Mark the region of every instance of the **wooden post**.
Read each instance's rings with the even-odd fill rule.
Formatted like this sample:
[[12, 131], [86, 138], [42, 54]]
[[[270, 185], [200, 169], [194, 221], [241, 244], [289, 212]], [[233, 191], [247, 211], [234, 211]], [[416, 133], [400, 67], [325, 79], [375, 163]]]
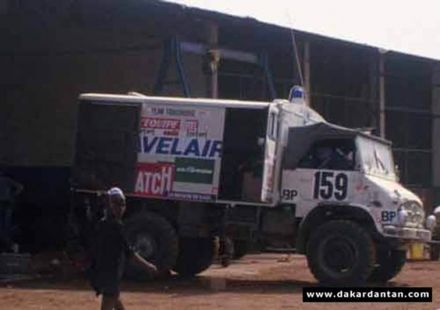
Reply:
[[210, 76], [210, 97], [214, 98], [218, 98], [218, 65], [220, 59], [218, 49], [217, 51], [218, 45], [218, 25], [211, 21], [208, 25], [208, 43], [210, 62], [211, 75]]
[[379, 75], [378, 58], [379, 58], [377, 53], [373, 53], [369, 58], [369, 97], [368, 95], [369, 101], [368, 106], [371, 116], [368, 118], [369, 122], [368, 126], [375, 128], [378, 133], [380, 125], [378, 120], [379, 118], [379, 113], [377, 113], [379, 106], [378, 85], [379, 87]]
[[380, 137], [385, 138], [386, 131], [385, 130], [385, 124], [386, 126], [385, 119], [385, 55], [386, 51], [379, 50], [379, 119], [380, 133]]

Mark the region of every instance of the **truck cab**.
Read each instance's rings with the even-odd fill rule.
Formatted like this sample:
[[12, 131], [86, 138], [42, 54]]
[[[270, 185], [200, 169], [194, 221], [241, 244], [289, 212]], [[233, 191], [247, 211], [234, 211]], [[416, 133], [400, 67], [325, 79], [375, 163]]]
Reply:
[[396, 175], [390, 142], [357, 130], [353, 130], [326, 123], [319, 123], [313, 125], [289, 129], [289, 139], [284, 158], [281, 187], [281, 203], [292, 203], [297, 205], [296, 212], [297, 217], [305, 218], [316, 208], [324, 208], [328, 206], [341, 206], [357, 208], [366, 212], [370, 215], [378, 232], [385, 237], [425, 241], [430, 240], [431, 234], [430, 230], [424, 228], [425, 214], [421, 200], [413, 193], [400, 184]]
[[433, 216], [426, 218], [422, 202], [419, 197], [400, 184], [395, 169], [390, 142], [362, 130], [345, 128], [327, 122], [301, 102], [297, 106], [280, 101], [280, 135], [277, 146], [278, 174], [280, 179], [277, 191], [279, 199], [275, 208], [280, 211], [290, 209], [294, 215], [295, 229], [292, 234], [296, 251], [307, 256], [309, 267], [317, 279], [324, 283], [334, 284], [353, 283], [362, 283], [366, 281], [388, 281], [400, 271], [406, 261], [406, 246], [412, 242], [430, 242], [434, 221]]

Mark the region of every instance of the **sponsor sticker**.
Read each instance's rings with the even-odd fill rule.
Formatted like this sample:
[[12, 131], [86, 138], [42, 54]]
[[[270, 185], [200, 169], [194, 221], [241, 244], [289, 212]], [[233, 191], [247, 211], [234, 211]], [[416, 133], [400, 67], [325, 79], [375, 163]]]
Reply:
[[178, 157], [175, 161], [176, 168], [175, 181], [178, 182], [193, 183], [212, 184], [213, 180], [214, 171], [214, 167], [215, 161], [213, 160], [202, 159], [186, 158]]
[[201, 201], [208, 201], [214, 199], [214, 196], [212, 195], [203, 194], [195, 193], [175, 192], [172, 192], [169, 196], [170, 198], [186, 200]]
[[151, 197], [164, 197], [178, 199], [203, 200], [215, 199], [218, 193], [223, 142], [225, 110], [217, 107], [202, 107], [192, 108], [176, 105], [166, 105], [145, 103], [142, 108], [139, 136], [138, 153], [138, 169], [136, 177], [136, 194]]
[[171, 192], [175, 173], [175, 165], [172, 163], [138, 163], [137, 176], [135, 188], [135, 193], [145, 196], [156, 197], [163, 197], [168, 196], [169, 192]]
[[154, 129], [173, 130], [179, 130], [181, 125], [181, 121], [177, 119], [165, 118], [164, 118], [143, 117], [141, 120], [141, 128], [150, 129]]
[[187, 139], [175, 137], [144, 136], [143, 136], [140, 143], [141, 147], [141, 153], [157, 155], [180, 155], [192, 157], [220, 158], [222, 150], [222, 142], [218, 140], [214, 140], [191, 138]]

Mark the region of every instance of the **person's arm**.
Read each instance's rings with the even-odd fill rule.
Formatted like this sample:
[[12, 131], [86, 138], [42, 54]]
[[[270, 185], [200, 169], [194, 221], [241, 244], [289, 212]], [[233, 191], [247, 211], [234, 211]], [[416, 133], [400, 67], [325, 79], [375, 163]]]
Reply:
[[146, 260], [136, 252], [135, 252], [131, 246], [130, 246], [125, 234], [122, 233], [124, 245], [124, 249], [126, 254], [129, 259], [143, 268], [148, 272], [152, 274], [156, 274], [158, 271], [157, 267], [153, 264], [149, 262]]
[[144, 258], [137, 253], [133, 251], [133, 255], [131, 257], [132, 261], [141, 266], [148, 272], [152, 274], [157, 274], [158, 272], [158, 271], [157, 267], [153, 264], [144, 259]]

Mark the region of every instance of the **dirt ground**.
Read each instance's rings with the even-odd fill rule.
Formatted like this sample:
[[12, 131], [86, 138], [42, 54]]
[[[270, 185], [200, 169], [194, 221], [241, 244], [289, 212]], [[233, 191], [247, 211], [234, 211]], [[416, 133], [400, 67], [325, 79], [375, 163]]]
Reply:
[[[403, 310], [410, 309], [440, 309], [440, 262], [411, 262], [406, 265], [403, 271], [388, 285], [393, 286], [424, 286], [433, 287], [433, 303], [359, 303], [355, 304], [341, 303], [302, 303], [302, 288], [306, 286], [315, 286], [316, 282], [308, 270], [306, 261], [303, 256], [279, 254], [248, 255], [227, 268], [215, 265], [195, 279], [184, 280], [174, 277], [169, 280], [142, 284], [124, 283], [122, 298], [128, 310], [155, 309], [283, 309], [368, 309], [372, 307], [376, 310], [389, 309]], [[76, 278], [61, 280], [35, 280], [0, 284], [0, 309], [24, 310], [37, 309], [41, 310], [80, 309], [99, 309], [100, 301], [89, 288], [84, 280]]]

